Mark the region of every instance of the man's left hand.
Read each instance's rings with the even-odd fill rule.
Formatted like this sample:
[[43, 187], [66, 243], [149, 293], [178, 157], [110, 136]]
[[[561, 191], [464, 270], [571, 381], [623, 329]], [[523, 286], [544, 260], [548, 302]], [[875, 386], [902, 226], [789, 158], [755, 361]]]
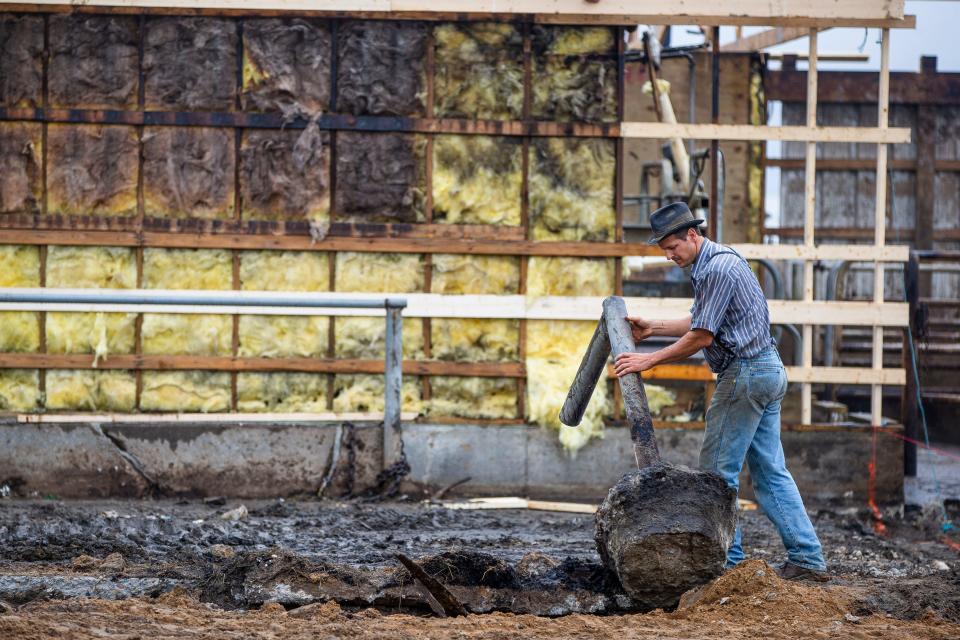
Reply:
[[653, 354], [637, 353], [622, 353], [615, 358], [615, 371], [618, 377], [631, 373], [640, 373], [654, 367], [656, 363]]

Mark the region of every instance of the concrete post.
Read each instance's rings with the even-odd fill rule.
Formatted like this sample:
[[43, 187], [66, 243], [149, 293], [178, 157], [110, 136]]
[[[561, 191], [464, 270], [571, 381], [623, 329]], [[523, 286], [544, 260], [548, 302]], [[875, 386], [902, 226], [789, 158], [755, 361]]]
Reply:
[[[604, 300], [602, 317], [579, 368], [560, 414], [560, 421], [569, 426], [575, 426], [579, 424], [598, 381], [604, 372], [608, 356], [612, 353], [614, 357], [622, 353], [629, 353], [637, 351], [627, 319], [625, 301], [619, 296], [610, 296]], [[654, 435], [652, 420], [643, 384], [639, 374], [632, 373], [618, 379], [631, 432], [636, 463], [640, 469], [658, 462], [660, 458]]]
[[[386, 311], [385, 349], [384, 416], [384, 469], [402, 456], [402, 441], [400, 432], [401, 420], [402, 352], [402, 308], [407, 305], [403, 300], [387, 299], [385, 303]], [[391, 441], [395, 444], [388, 450], [387, 443]]]

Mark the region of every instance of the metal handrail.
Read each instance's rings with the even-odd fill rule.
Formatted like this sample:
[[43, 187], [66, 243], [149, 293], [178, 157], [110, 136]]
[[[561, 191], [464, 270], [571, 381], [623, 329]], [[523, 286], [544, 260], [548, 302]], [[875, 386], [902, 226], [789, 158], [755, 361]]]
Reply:
[[[128, 290], [28, 288], [0, 288], [0, 304], [14, 305], [25, 310], [44, 310], [31, 305], [58, 305], [70, 310], [74, 306], [84, 306], [74, 311], [90, 311], [98, 305], [124, 305], [135, 309], [139, 307], [266, 307], [265, 312], [269, 314], [283, 314], [284, 309], [329, 309], [333, 308], [362, 309], [384, 308], [386, 312], [385, 342], [384, 429], [394, 431], [395, 451], [387, 451], [385, 432], [384, 453], [385, 468], [402, 456], [402, 442], [400, 434], [402, 370], [402, 311], [407, 305], [406, 299], [394, 297], [369, 297], [343, 298], [321, 293], [297, 293], [254, 291], [142, 290]], [[170, 313], [191, 313], [180, 309], [170, 309]]]

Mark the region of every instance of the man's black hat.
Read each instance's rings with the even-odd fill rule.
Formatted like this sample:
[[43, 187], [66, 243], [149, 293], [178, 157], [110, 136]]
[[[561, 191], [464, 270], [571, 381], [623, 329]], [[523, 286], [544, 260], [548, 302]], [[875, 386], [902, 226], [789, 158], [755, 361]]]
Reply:
[[656, 244], [668, 236], [688, 228], [702, 225], [705, 221], [694, 217], [687, 204], [682, 202], [675, 202], [660, 208], [650, 214], [650, 223], [653, 232], [648, 244]]

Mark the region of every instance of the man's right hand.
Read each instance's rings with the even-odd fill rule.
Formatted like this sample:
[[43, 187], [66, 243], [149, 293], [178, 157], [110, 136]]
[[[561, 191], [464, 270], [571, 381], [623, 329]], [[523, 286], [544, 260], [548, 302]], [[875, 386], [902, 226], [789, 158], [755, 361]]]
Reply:
[[635, 342], [640, 342], [653, 335], [653, 329], [652, 322], [649, 321], [637, 316], [627, 316], [626, 318], [630, 325], [633, 338]]

